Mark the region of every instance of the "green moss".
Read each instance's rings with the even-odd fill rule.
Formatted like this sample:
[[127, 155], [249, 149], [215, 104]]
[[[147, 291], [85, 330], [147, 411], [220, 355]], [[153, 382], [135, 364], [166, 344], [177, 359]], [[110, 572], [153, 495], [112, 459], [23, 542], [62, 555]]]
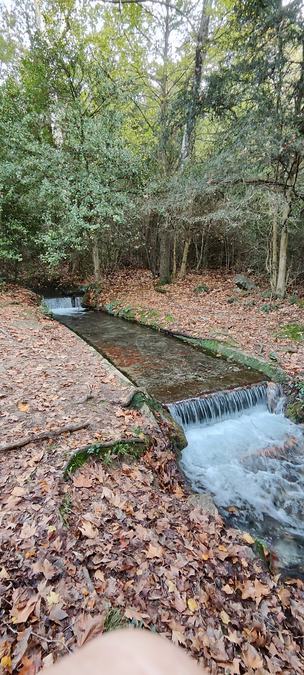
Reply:
[[300, 341], [304, 340], [304, 325], [302, 324], [293, 323], [290, 323], [283, 325], [280, 330], [278, 336], [283, 337], [290, 339], [294, 341]]
[[197, 285], [194, 289], [194, 293], [198, 294], [205, 293], [209, 293], [209, 287], [205, 284], [204, 283]]
[[304, 399], [302, 400], [297, 400], [287, 405], [285, 413], [287, 417], [296, 423], [303, 423], [304, 421]]
[[180, 337], [181, 340], [194, 346], [202, 348], [203, 351], [210, 354], [222, 357], [240, 364], [262, 373], [275, 382], [283, 382], [287, 381], [287, 377], [283, 370], [260, 358], [247, 354], [213, 339], [201, 339]]
[[172, 417], [168, 409], [151, 396], [143, 393], [144, 392], [136, 392], [133, 397], [129, 405], [130, 408], [140, 410], [145, 404], [155, 416], [160, 418], [167, 426], [167, 435], [174, 450], [180, 451], [188, 444], [183, 430]]
[[72, 501], [70, 495], [66, 493], [64, 496], [62, 501], [59, 507], [59, 513], [62, 520], [64, 526], [68, 526], [68, 524], [69, 516], [72, 510]]
[[72, 455], [67, 464], [64, 471], [64, 477], [68, 477], [72, 474], [86, 462], [91, 458], [100, 459], [104, 463], [109, 465], [115, 460], [125, 458], [138, 459], [145, 451], [149, 444], [149, 438], [145, 437], [144, 439], [133, 440], [115, 441], [111, 444], [96, 443], [85, 447]]

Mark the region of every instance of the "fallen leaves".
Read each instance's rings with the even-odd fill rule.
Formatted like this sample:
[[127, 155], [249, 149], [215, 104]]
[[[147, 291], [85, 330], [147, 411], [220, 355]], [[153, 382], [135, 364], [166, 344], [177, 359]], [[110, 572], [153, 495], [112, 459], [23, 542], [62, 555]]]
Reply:
[[158, 544], [154, 544], [151, 542], [146, 553], [146, 557], [149, 559], [158, 558], [162, 558], [163, 554], [163, 548]]
[[[1, 545], [0, 587], [3, 636], [0, 646], [0, 662], [3, 671], [32, 675], [104, 631], [114, 617], [118, 624], [139, 626], [156, 632], [183, 646], [213, 673], [237, 675], [244, 673], [304, 673], [301, 637], [304, 633], [303, 582], [299, 580], [286, 583], [271, 575], [253, 553], [253, 536], [226, 527], [220, 517], [207, 514], [188, 504], [186, 487], [181, 481], [175, 455], [168, 450], [160, 434], [154, 434], [155, 444], [139, 462], [109, 466], [92, 463], [78, 470], [68, 484], [62, 482], [62, 469], [70, 452], [91, 441], [86, 429], [71, 438], [59, 438], [55, 446], [49, 441], [1, 457]], [[42, 418], [53, 419], [52, 427], [70, 422], [75, 400], [79, 401], [85, 385], [88, 391], [99, 392], [108, 383], [101, 359], [60, 326], [44, 320], [44, 328], [30, 337], [23, 330], [18, 349], [24, 349], [23, 359], [31, 357], [33, 364], [16, 372], [16, 392], [4, 399], [6, 433], [20, 425], [31, 425], [39, 431]], [[133, 424], [144, 424], [144, 419], [120, 413], [118, 404], [98, 405], [98, 422], [94, 431], [95, 437], [111, 439], [113, 433], [132, 433]], [[58, 511], [64, 502], [72, 504], [67, 525], [63, 523]], [[125, 397], [116, 377], [110, 386], [121, 401]], [[10, 373], [19, 366], [16, 353], [11, 352]], [[29, 412], [18, 410], [18, 400], [29, 404]], [[10, 341], [10, 350], [16, 350], [15, 342]], [[34, 368], [43, 366], [45, 375]], [[93, 397], [87, 405], [95, 406]]]
[[104, 616], [95, 616], [93, 617], [89, 615], [81, 614], [76, 620], [73, 625], [73, 631], [76, 637], [78, 647], [83, 646], [86, 642], [99, 634], [103, 632], [104, 626]]
[[26, 622], [30, 616], [34, 612], [38, 597], [37, 593], [29, 596], [28, 598], [28, 591], [20, 589], [16, 589], [13, 594], [12, 601], [13, 599], [13, 606], [11, 610], [11, 620], [14, 625], [18, 624], [22, 624]]
[[263, 659], [256, 649], [251, 644], [247, 643], [244, 647], [242, 651], [243, 659], [245, 664], [247, 668], [251, 668], [255, 670], [260, 669], [258, 668], [263, 668]]
[[242, 599], [246, 600], [249, 598], [256, 601], [258, 607], [263, 597], [269, 595], [271, 591], [270, 587], [262, 583], [256, 578], [253, 582], [248, 580], [242, 587]]
[[97, 537], [98, 533], [98, 528], [93, 524], [89, 521], [85, 520], [84, 519], [79, 527], [80, 532], [86, 537], [91, 539], [95, 539]]

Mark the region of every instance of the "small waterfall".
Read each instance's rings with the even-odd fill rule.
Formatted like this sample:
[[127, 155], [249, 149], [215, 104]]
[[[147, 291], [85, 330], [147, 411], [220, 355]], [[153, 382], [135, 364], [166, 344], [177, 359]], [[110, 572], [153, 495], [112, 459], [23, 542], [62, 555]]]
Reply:
[[66, 297], [62, 297], [44, 298], [44, 301], [50, 311], [55, 315], [68, 315], [81, 313], [85, 311], [81, 304], [82, 300], [82, 296], [70, 296]]
[[[268, 409], [268, 387], [267, 383], [262, 383], [257, 385], [243, 388], [238, 388], [231, 390], [218, 392], [201, 397], [184, 400], [173, 403], [167, 406], [170, 412], [176, 421], [185, 427], [191, 424], [208, 424], [235, 416], [245, 410], [258, 406]], [[281, 394], [281, 388], [276, 384], [276, 393], [272, 390], [272, 397], [278, 399]]]

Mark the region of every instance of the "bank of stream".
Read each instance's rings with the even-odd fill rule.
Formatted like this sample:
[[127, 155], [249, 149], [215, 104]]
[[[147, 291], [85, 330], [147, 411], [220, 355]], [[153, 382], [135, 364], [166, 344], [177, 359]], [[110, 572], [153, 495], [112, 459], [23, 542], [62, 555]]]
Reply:
[[163, 403], [167, 404], [176, 420], [183, 426], [188, 442], [182, 454], [181, 467], [195, 492], [210, 490], [219, 509], [232, 524], [247, 529], [273, 549], [290, 575], [303, 573], [302, 565], [304, 550], [303, 504], [304, 490], [303, 431], [285, 417], [282, 411], [283, 403], [279, 387], [270, 410], [266, 384], [260, 385], [261, 374], [225, 359], [213, 357], [175, 339], [150, 329], [101, 312], [82, 311], [80, 298], [46, 298], [47, 305], [57, 318], [108, 358], [136, 384]]

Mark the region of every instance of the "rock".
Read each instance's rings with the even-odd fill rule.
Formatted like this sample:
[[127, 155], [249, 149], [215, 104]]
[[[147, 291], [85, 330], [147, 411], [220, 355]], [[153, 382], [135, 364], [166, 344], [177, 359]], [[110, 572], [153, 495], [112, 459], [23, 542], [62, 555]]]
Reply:
[[253, 290], [256, 286], [254, 282], [252, 282], [249, 278], [244, 275], [240, 274], [239, 274], [235, 276], [234, 281], [235, 285], [242, 290], [248, 291]]
[[213, 516], [218, 516], [219, 514], [218, 510], [216, 506], [210, 493], [205, 491], [204, 493], [196, 494], [191, 495], [188, 499], [188, 503], [192, 506], [200, 508], [202, 511], [207, 513]]

